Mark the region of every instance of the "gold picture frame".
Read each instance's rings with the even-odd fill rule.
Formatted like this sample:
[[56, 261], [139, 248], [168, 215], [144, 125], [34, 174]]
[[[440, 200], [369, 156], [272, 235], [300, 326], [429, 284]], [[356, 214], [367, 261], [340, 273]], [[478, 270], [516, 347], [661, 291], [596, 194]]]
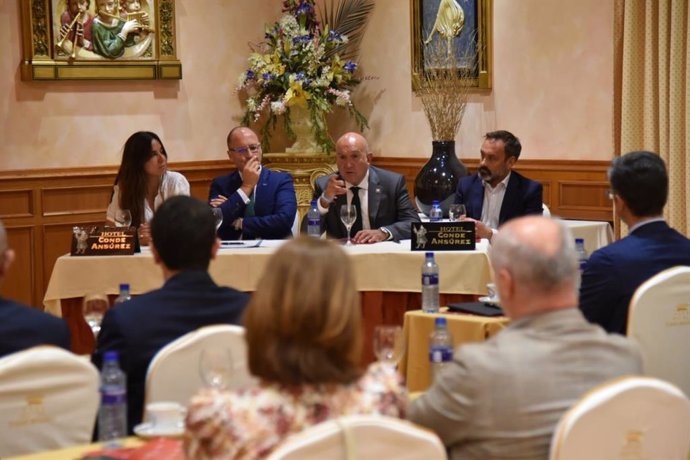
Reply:
[[182, 78], [182, 66], [176, 54], [175, 0], [21, 0], [23, 60], [20, 67], [22, 80], [28, 81], [55, 80], [178, 80]]
[[[411, 66], [414, 80], [419, 72], [428, 69], [424, 54], [425, 46], [433, 45], [433, 41], [445, 40], [450, 50], [461, 50], [460, 55], [456, 56], [458, 78], [464, 81], [467, 86], [479, 89], [490, 89], [492, 85], [492, 0], [410, 0], [411, 14]], [[447, 24], [443, 27], [437, 25], [445, 19], [461, 17], [463, 25], [455, 24], [455, 30]], [[458, 35], [452, 35], [458, 28], [462, 29]], [[452, 10], [459, 8], [461, 12], [457, 14]]]

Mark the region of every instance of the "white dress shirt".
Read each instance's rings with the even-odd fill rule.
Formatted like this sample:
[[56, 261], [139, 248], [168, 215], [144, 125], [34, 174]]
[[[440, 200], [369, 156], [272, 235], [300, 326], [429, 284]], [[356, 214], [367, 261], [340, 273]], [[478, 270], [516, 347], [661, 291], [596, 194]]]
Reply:
[[[370, 221], [368, 213], [368, 184], [369, 172], [368, 170], [361, 182], [356, 186], [360, 187], [358, 194], [360, 199], [360, 210], [362, 214], [362, 229], [371, 229]], [[345, 181], [345, 185], [347, 189], [347, 204], [351, 204], [353, 193], [350, 189], [355, 185]], [[321, 215], [325, 215], [328, 211], [328, 208], [324, 208], [321, 204], [321, 200], [317, 199], [317, 206]]]
[[511, 173], [510, 173], [499, 183], [493, 188], [489, 183], [482, 181], [484, 188], [484, 198], [481, 217], [480, 221], [492, 229], [498, 229], [500, 212], [508, 183]]

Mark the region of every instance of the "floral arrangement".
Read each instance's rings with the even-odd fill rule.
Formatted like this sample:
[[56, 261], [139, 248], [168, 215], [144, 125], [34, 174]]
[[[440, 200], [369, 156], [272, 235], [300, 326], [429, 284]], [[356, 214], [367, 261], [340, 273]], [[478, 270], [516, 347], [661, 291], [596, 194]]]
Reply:
[[246, 91], [247, 97], [243, 124], [248, 125], [266, 115], [267, 119], [261, 130], [261, 142], [267, 151], [271, 131], [275, 129], [278, 116], [283, 116], [286, 133], [291, 139], [295, 138], [292, 123], [293, 108], [307, 108], [316, 142], [325, 153], [333, 150], [333, 141], [327, 131], [326, 116], [335, 106], [345, 108], [356, 121], [360, 129], [368, 127], [366, 118], [357, 110], [351, 98], [351, 92], [361, 82], [355, 75], [357, 64], [351, 60], [340, 57], [348, 42], [348, 36], [329, 25], [323, 25], [316, 19], [315, 0], [284, 0], [282, 9], [283, 15], [279, 21], [266, 27], [265, 40], [249, 57], [249, 68], [240, 75], [238, 89]]

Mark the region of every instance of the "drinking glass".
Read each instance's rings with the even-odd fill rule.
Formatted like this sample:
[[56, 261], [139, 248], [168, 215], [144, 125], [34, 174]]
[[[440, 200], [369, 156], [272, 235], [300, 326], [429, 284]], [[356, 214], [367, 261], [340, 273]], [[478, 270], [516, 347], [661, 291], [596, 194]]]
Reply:
[[378, 360], [385, 365], [396, 366], [402, 357], [404, 349], [404, 340], [402, 328], [399, 326], [387, 325], [375, 326], [373, 340], [374, 348], [374, 352]]
[[222, 209], [215, 207], [211, 207], [211, 211], [215, 219], [216, 231], [217, 233], [223, 221], [223, 216]]
[[126, 209], [121, 210], [116, 210], [114, 218], [116, 227], [130, 227], [132, 222], [131, 212]]
[[351, 237], [351, 229], [355, 222], [357, 217], [357, 212], [355, 206], [350, 204], [343, 204], [340, 208], [340, 218], [343, 223], [347, 228], [348, 236], [346, 246], [352, 246]]
[[99, 293], [90, 293], [85, 296], [83, 300], [82, 311], [85, 320], [91, 329], [94, 335], [96, 339], [101, 328], [101, 324], [105, 313], [110, 307], [109, 301], [107, 295]]
[[451, 204], [449, 207], [449, 221], [460, 221], [466, 217], [466, 209], [464, 204]]
[[228, 388], [233, 376], [233, 359], [231, 349], [222, 347], [206, 348], [201, 351], [199, 363], [199, 368], [200, 376], [207, 386], [220, 390]]

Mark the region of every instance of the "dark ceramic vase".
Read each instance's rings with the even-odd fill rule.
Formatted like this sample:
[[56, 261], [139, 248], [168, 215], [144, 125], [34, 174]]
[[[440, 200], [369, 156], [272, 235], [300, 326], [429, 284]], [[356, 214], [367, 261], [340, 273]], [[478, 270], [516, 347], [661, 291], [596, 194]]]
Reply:
[[455, 141], [432, 141], [433, 151], [430, 159], [421, 169], [415, 179], [414, 191], [416, 204], [419, 210], [427, 216], [434, 200], [439, 200], [445, 218], [448, 214], [448, 206], [454, 202], [456, 189], [459, 179], [467, 174], [467, 169], [458, 159], [455, 153]]

